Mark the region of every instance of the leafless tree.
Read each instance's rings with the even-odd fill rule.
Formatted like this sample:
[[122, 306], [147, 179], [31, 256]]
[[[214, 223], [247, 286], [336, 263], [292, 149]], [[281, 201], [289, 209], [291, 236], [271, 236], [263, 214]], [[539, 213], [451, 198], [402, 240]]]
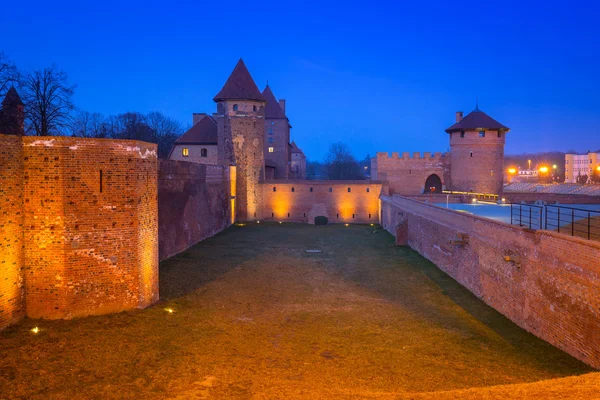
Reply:
[[71, 123], [71, 112], [74, 108], [72, 98], [76, 86], [70, 86], [65, 72], [59, 70], [53, 65], [52, 67], [33, 71], [24, 77], [21, 84], [22, 95], [25, 105], [26, 127], [28, 133], [40, 136], [61, 134], [68, 130]]
[[327, 168], [328, 178], [334, 180], [361, 179], [365, 179], [365, 175], [361, 173], [359, 164], [346, 144], [341, 142], [338, 142], [331, 145], [325, 159], [325, 163]]
[[146, 115], [146, 121], [148, 125], [152, 130], [154, 134], [153, 142], [158, 144], [158, 156], [161, 158], [167, 158], [170, 151], [175, 141], [184, 131], [184, 129], [181, 123], [172, 118], [167, 117], [159, 112], [152, 112]]
[[107, 136], [107, 125], [104, 116], [99, 113], [92, 113], [79, 110], [72, 119], [70, 130], [72, 136], [91, 138], [102, 138]]
[[16, 67], [8, 58], [3, 52], [0, 52], [0, 102], [6, 94], [6, 93], [11, 86], [18, 84], [20, 75], [18, 70]]

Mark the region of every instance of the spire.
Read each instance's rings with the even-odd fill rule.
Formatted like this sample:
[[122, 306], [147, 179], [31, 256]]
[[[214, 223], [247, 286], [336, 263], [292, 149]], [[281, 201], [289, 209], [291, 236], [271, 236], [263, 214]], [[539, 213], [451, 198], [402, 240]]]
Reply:
[[265, 88], [262, 93], [262, 97], [264, 98], [267, 103], [265, 107], [265, 118], [276, 118], [285, 119], [287, 118], [282, 108], [272, 92], [268, 84]]
[[242, 59], [240, 59], [224, 85], [218, 94], [212, 99], [216, 102], [227, 100], [246, 100], [265, 101]]
[[478, 102], [478, 96], [476, 96], [476, 105], [475, 110], [478, 111], [479, 111]]
[[21, 106], [24, 104], [23, 103], [19, 95], [14, 87], [15, 86], [11, 86], [2, 102], [3, 107], [10, 106]]

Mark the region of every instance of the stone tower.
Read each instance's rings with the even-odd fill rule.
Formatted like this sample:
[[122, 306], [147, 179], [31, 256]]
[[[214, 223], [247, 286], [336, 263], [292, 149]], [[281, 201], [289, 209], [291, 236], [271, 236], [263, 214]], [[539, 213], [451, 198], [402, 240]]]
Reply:
[[504, 149], [506, 133], [510, 130], [477, 108], [463, 118], [463, 112], [456, 112], [456, 123], [445, 131], [450, 135], [451, 159], [451, 181], [453, 190], [458, 191], [501, 195], [503, 187]]
[[236, 196], [235, 200], [236, 220], [253, 220], [257, 218], [257, 212], [261, 203], [261, 193], [258, 183], [264, 179], [264, 115], [266, 102], [247, 69], [241, 58], [221, 90], [213, 99], [217, 104], [217, 112], [214, 116], [217, 122], [218, 146], [218, 161], [220, 165], [236, 166]]
[[24, 105], [15, 88], [11, 86], [2, 102], [2, 107], [0, 111], [0, 133], [14, 135], [24, 135]]

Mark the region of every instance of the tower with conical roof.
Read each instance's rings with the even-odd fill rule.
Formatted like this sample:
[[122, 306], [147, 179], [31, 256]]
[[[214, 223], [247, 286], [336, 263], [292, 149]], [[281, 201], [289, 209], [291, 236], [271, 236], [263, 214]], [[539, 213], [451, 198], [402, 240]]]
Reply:
[[11, 86], [2, 102], [2, 107], [0, 111], [0, 133], [15, 135], [24, 135], [24, 105], [15, 88]]
[[486, 114], [477, 107], [476, 109], [463, 118], [463, 112], [456, 112], [456, 122], [445, 131], [450, 135], [451, 159], [451, 185], [453, 190], [458, 191], [501, 195], [503, 187], [504, 153], [506, 134], [509, 129]]
[[261, 204], [261, 193], [258, 183], [264, 179], [264, 115], [266, 102], [251, 76], [242, 59], [240, 59], [221, 90], [213, 99], [217, 104], [217, 112], [214, 116], [217, 122], [218, 150], [218, 158], [219, 164], [228, 166], [232, 165], [236, 167], [236, 189], [235, 208], [237, 220], [252, 220], [257, 218], [259, 208]]

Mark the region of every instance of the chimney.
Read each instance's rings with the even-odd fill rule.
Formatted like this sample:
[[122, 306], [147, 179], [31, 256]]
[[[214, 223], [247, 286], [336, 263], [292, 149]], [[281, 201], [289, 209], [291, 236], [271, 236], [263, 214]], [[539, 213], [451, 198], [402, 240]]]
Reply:
[[457, 123], [461, 121], [463, 118], [463, 112], [461, 111], [457, 111], [456, 114], [456, 121]]
[[280, 99], [279, 102], [280, 107], [281, 107], [285, 114], [286, 108], [286, 100], [284, 99]]
[[206, 113], [193, 113], [193, 125], [195, 125], [203, 119], [206, 115]]

